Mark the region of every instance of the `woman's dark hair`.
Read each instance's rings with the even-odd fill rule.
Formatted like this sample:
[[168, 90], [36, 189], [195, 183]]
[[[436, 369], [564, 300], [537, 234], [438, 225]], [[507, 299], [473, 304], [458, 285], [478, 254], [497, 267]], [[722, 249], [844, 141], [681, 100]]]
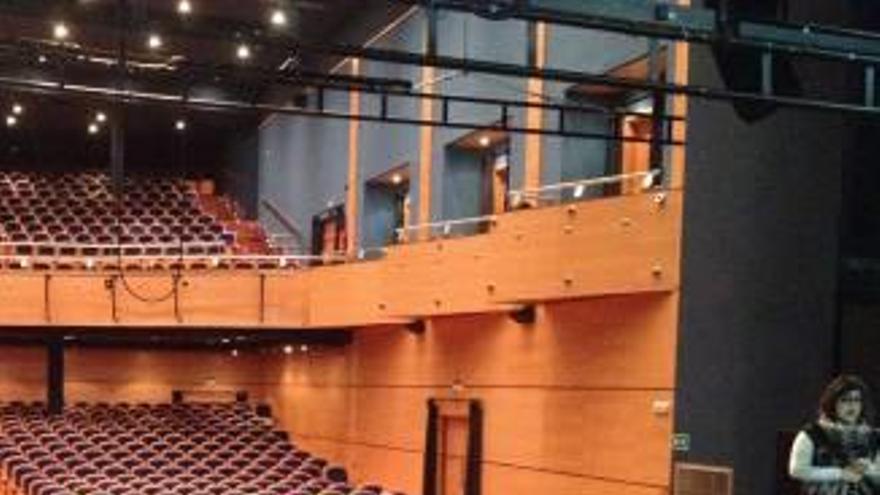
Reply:
[[860, 378], [854, 375], [841, 375], [828, 384], [821, 396], [819, 405], [820, 413], [833, 420], [838, 420], [836, 412], [836, 405], [839, 398], [845, 394], [855, 390], [861, 392], [862, 404], [862, 412], [859, 421], [866, 421], [870, 422], [873, 418], [873, 404], [867, 384]]

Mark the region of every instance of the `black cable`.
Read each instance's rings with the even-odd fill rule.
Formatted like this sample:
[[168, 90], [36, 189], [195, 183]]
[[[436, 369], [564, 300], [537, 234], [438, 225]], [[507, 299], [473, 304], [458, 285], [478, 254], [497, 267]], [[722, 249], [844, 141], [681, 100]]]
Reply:
[[[124, 175], [124, 152], [116, 149], [111, 159], [111, 173], [115, 172], [112, 176], [115, 199], [115, 203], [117, 266], [118, 276], [126, 292], [138, 301], [151, 304], [160, 303], [178, 297], [183, 257], [181, 248], [180, 258], [176, 272], [172, 276], [172, 287], [168, 292], [159, 297], [153, 298], [141, 295], [130, 286], [126, 278], [123, 263], [122, 232], [122, 213], [123, 197], [125, 192]], [[119, 23], [118, 54], [117, 67], [119, 67], [117, 85], [120, 90], [124, 88], [126, 79], [127, 59], [127, 40], [129, 13], [127, 0], [119, 0]], [[117, 142], [114, 146], [124, 146], [125, 135], [124, 131], [127, 125], [127, 113], [128, 103], [121, 99], [117, 106], [118, 112], [113, 123], [114, 129], [114, 139], [123, 141], [123, 143]], [[182, 248], [182, 233], [179, 241]]]

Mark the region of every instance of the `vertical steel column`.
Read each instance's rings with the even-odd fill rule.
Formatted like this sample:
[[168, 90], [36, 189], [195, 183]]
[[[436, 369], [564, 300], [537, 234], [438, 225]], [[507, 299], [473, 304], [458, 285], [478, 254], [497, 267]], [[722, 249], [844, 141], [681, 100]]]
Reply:
[[47, 397], [48, 411], [50, 415], [58, 415], [63, 412], [64, 402], [64, 344], [63, 337], [50, 337], [47, 343]]

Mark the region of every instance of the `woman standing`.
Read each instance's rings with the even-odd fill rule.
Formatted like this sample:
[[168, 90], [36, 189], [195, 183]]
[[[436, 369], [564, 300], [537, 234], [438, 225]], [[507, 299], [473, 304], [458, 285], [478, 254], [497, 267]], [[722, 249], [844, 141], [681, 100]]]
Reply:
[[789, 464], [789, 472], [792, 477], [802, 482], [802, 494], [807, 495], [880, 495], [880, 460], [878, 453], [880, 436], [869, 422], [872, 406], [866, 384], [859, 377], [844, 375], [835, 379], [827, 386], [820, 399], [818, 420], [804, 427], [796, 437], [792, 447]]

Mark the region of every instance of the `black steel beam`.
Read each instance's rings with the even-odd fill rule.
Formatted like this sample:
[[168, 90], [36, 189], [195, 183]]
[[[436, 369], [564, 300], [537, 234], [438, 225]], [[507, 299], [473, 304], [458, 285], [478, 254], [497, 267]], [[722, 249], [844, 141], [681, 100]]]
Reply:
[[64, 401], [64, 387], [65, 377], [64, 355], [65, 351], [64, 346], [64, 342], [62, 338], [53, 338], [48, 340], [46, 345], [47, 349], [47, 395], [48, 413], [51, 415], [57, 415], [63, 413]]
[[[46, 95], [57, 95], [74, 97], [94, 102], [109, 103], [144, 104], [204, 111], [274, 113], [278, 114], [395, 124], [413, 125], [473, 130], [484, 130], [492, 127], [480, 122], [456, 121], [446, 118], [428, 120], [416, 118], [377, 114], [339, 112], [320, 107], [316, 109], [249, 102], [196, 98], [184, 98], [178, 95], [158, 93], [136, 92], [112, 88], [84, 86], [75, 84], [32, 80], [0, 76], [0, 87], [6, 90]], [[658, 140], [633, 137], [622, 137], [618, 135], [557, 129], [523, 127], [508, 124], [502, 127], [505, 131], [516, 134], [531, 134], [601, 140], [646, 143], [654, 142], [664, 145], [684, 145], [683, 141], [663, 139]]]
[[[495, 12], [490, 16], [544, 22], [645, 37], [708, 44], [730, 44], [789, 54], [795, 54], [851, 62], [880, 63], [880, 37], [876, 33], [812, 24], [799, 24], [760, 20], [739, 19], [712, 9], [680, 6], [649, 0], [630, 0], [626, 2], [616, 2], [604, 0], [523, 0], [512, 3], [500, 12]], [[430, 0], [436, 8], [486, 15], [488, 6], [496, 2], [481, 0]], [[428, 0], [396, 0], [406, 4], [424, 5]], [[719, 16], [725, 21], [719, 26]]]
[[55, 326], [48, 329], [44, 327], [0, 327], [0, 346], [45, 346], [49, 350], [53, 345], [56, 353], [60, 347], [141, 348], [244, 349], [286, 344], [340, 346], [350, 344], [352, 337], [352, 328], [302, 329], [245, 329], [206, 327], [158, 327], [146, 328], [121, 326], [88, 328]]
[[[740, 44], [778, 53], [806, 55], [859, 63], [880, 64], [880, 42], [876, 35], [815, 26], [798, 26], [773, 23], [736, 22], [738, 37], [723, 37], [718, 34], [714, 10], [680, 7], [643, 0], [639, 2], [608, 2], [603, 0], [520, 0], [509, 11], [489, 8], [488, 12], [495, 17], [505, 16], [559, 23], [636, 35], [692, 42]], [[269, 34], [260, 26], [223, 19], [198, 16], [185, 22], [168, 13], [150, 11], [145, 14], [173, 36], [179, 35], [229, 42], [230, 32], [266, 49], [289, 53], [308, 53], [360, 58], [391, 63], [484, 73], [520, 78], [536, 78], [574, 84], [589, 84], [718, 100], [769, 103], [787, 107], [874, 114], [880, 112], [876, 107], [817, 98], [773, 95], [709, 87], [636, 80], [561, 69], [537, 69], [514, 64], [375, 48], [367, 48], [341, 44], [309, 43], [281, 34]], [[74, 8], [67, 11], [67, 18], [78, 24], [116, 29], [112, 8]], [[46, 0], [0, 0], [0, 14], [44, 16], [49, 8], [59, 3]], [[486, 11], [486, 5], [503, 5], [497, 2], [479, 2], [471, 0], [430, 0], [439, 8], [475, 11], [475, 5], [484, 5], [477, 12]], [[420, 5], [429, 0], [409, 0]]]
[[[473, 104], [499, 107], [499, 114], [503, 107], [524, 109], [529, 108], [539, 108], [552, 111], [606, 114], [610, 117], [633, 116], [645, 116], [635, 112], [614, 110], [570, 103], [533, 102], [494, 97], [480, 97], [412, 91], [410, 81], [396, 79], [364, 78], [353, 76], [337, 78], [333, 75], [313, 73], [310, 77], [257, 67], [244, 67], [227, 64], [213, 64], [195, 61], [189, 61], [171, 70], [146, 70], [133, 66], [128, 69], [128, 79], [182, 85], [205, 81], [244, 81], [256, 83], [266, 83], [326, 91], [356, 91], [381, 97], [424, 99], [462, 104]], [[39, 54], [62, 58], [67, 69], [92, 69], [110, 74], [106, 65], [88, 62], [101, 54], [92, 50], [70, 47], [55, 47], [41, 50]], [[26, 46], [26, 60], [36, 60], [35, 51], [38, 47], [28, 45], [26, 41], [4, 41], [0, 38], [0, 63], [5, 52], [11, 57], [10, 63], [17, 63], [21, 47]], [[684, 120], [682, 116], [667, 116], [665, 120]], [[55, 76], [71, 78], [70, 72]]]

